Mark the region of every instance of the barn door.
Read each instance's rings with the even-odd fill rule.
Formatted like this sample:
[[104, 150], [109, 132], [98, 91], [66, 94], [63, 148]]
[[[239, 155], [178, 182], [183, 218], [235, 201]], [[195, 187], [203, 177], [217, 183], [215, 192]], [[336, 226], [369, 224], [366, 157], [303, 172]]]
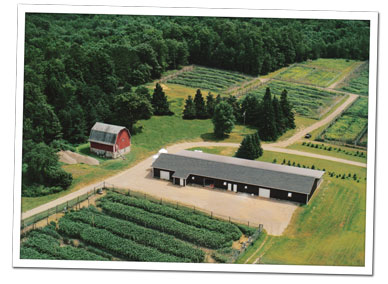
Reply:
[[234, 184], [233, 187], [233, 191], [236, 192], [237, 192], [237, 184]]
[[270, 191], [269, 189], [259, 188], [259, 196], [261, 197], [270, 198]]
[[160, 178], [166, 180], [170, 180], [170, 173], [167, 171], [160, 171]]
[[228, 190], [231, 191], [232, 189], [232, 184], [230, 183], [228, 183]]

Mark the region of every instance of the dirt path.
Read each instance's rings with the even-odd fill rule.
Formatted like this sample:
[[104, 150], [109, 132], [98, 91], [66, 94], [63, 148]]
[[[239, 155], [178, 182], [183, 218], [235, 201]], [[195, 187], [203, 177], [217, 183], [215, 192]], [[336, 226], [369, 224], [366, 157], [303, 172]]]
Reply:
[[328, 85], [328, 89], [334, 89], [345, 80], [352, 74], [362, 66], [365, 64], [366, 64], [366, 62], [362, 62], [358, 64], [356, 64], [356, 66], [349, 71], [344, 77], [339, 80], [336, 81], [329, 86]]
[[303, 129], [288, 139], [284, 141], [279, 142], [270, 144], [271, 146], [282, 147], [286, 147], [292, 144], [293, 144], [305, 136], [306, 134], [311, 132], [320, 127], [325, 125], [329, 123], [333, 120], [343, 111], [355, 101], [358, 97], [358, 95], [349, 93], [348, 92], [349, 98], [340, 106], [332, 113], [325, 118], [319, 121], [308, 127]]
[[267, 235], [259, 247], [260, 248], [257, 248], [255, 252], [243, 263], [246, 264], [253, 258], [251, 257], [253, 257], [259, 252], [264, 245], [268, 239], [268, 235]]

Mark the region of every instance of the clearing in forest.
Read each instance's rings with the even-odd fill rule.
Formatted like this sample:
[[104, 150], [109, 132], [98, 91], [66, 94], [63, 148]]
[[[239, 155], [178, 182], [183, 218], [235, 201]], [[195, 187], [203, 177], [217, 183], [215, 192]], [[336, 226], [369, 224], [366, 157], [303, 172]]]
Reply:
[[204, 67], [196, 66], [195, 65], [194, 69], [180, 74], [176, 77], [167, 81], [166, 83], [183, 85], [189, 87], [195, 88], [204, 89], [216, 92], [221, 92], [226, 90], [230, 87], [235, 85], [239, 85], [246, 81], [252, 80], [253, 77], [251, 76], [236, 72]]

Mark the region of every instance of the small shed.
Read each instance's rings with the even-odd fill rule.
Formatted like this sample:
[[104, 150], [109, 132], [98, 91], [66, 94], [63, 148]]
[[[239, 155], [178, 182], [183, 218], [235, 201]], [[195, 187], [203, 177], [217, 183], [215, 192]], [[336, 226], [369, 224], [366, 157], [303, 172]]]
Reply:
[[128, 129], [122, 126], [107, 124], [99, 122], [96, 122], [90, 132], [89, 143], [90, 141], [90, 151], [100, 156], [112, 158], [116, 158], [126, 153], [130, 152], [131, 142], [131, 137], [130, 133]]

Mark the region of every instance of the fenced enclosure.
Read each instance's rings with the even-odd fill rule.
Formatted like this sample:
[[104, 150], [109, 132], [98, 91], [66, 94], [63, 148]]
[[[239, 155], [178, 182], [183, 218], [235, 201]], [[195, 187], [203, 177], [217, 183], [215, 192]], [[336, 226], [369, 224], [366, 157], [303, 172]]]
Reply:
[[88, 207], [91, 203], [92, 198], [98, 199], [99, 196], [103, 196], [105, 191], [110, 191], [131, 196], [145, 199], [157, 203], [174, 207], [178, 209], [189, 209], [198, 214], [203, 214], [209, 217], [232, 223], [238, 224], [252, 228], [260, 228], [261, 224], [233, 217], [215, 213], [215, 212], [191, 205], [160, 198], [141, 192], [129, 189], [123, 189], [104, 181], [103, 182], [86, 193], [75, 198], [30, 217], [21, 220], [21, 231], [23, 233], [36, 228], [38, 222], [42, 222], [41, 225], [48, 224], [52, 220], [57, 220], [65, 213], [70, 210], [78, 210], [84, 207]]

